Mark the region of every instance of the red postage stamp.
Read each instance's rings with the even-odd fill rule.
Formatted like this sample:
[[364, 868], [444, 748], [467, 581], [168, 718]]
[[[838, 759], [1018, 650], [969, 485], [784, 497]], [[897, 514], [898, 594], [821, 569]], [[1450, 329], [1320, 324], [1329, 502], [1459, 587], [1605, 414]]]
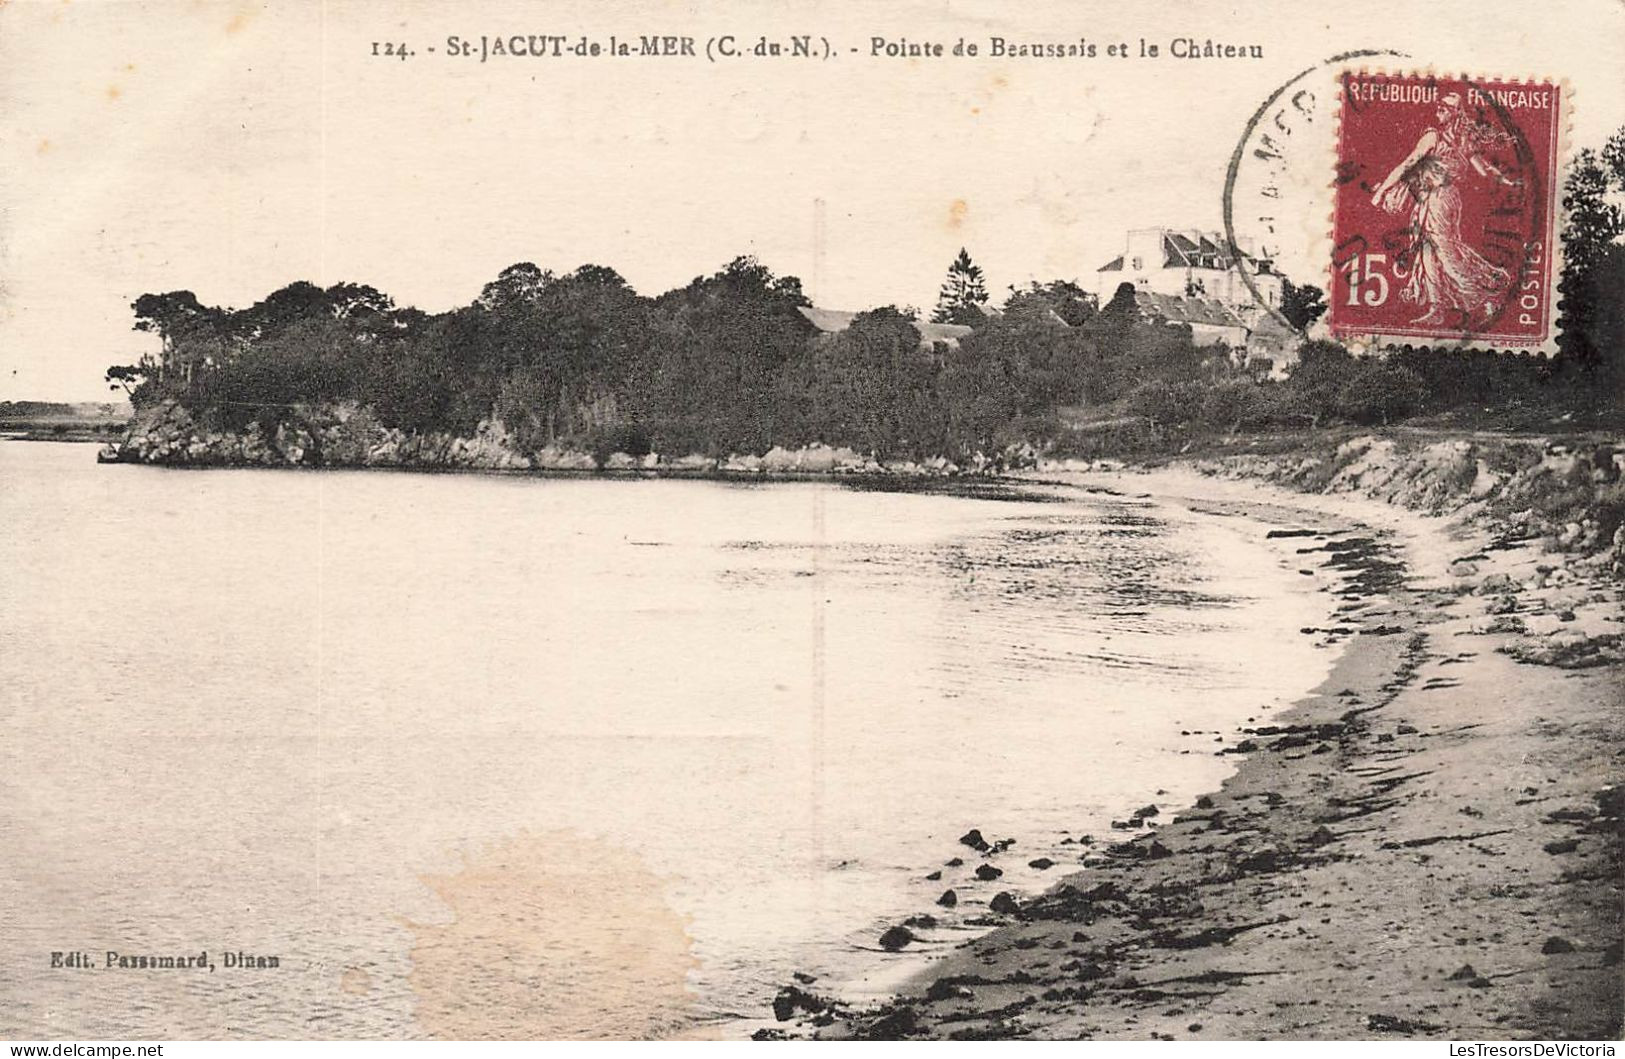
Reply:
[[1554, 330], [1557, 241], [1555, 231], [1559, 148], [1565, 120], [1562, 87], [1556, 83], [1353, 72], [1342, 75], [1328, 323], [1339, 338], [1428, 345], [1532, 349], [1550, 348]]

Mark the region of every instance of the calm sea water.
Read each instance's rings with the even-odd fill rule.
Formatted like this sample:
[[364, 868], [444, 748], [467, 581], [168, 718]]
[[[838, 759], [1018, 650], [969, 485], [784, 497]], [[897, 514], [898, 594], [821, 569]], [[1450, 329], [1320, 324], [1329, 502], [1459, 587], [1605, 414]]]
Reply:
[[[1024, 867], [1033, 856], [1077, 859], [1063, 835], [1093, 832], [1148, 801], [1174, 807], [1223, 778], [1214, 735], [1297, 697], [1323, 678], [1331, 658], [1296, 630], [1325, 620], [1326, 602], [1256, 525], [1138, 501], [1034, 490], [1049, 503], [848, 490], [840, 485], [578, 480], [350, 472], [182, 471], [96, 466], [88, 446], [0, 443], [0, 1037], [594, 1036], [735, 1033], [797, 969], [860, 996], [908, 964], [876, 951], [877, 933], [955, 885], [971, 915], [999, 889], [1041, 887], [1054, 876]], [[943, 865], [970, 826], [1018, 841], [993, 887]], [[206, 957], [214, 969], [107, 969], [107, 954]], [[966, 936], [950, 919], [913, 948], [929, 953]], [[95, 969], [51, 968], [51, 952], [89, 952]], [[277, 957], [277, 968], [226, 966], [236, 953]]]

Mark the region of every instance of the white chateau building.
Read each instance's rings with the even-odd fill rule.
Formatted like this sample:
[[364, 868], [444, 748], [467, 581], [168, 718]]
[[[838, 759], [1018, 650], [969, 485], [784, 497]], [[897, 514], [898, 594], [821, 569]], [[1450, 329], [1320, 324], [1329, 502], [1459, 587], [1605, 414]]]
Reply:
[[1096, 292], [1103, 304], [1110, 299], [1121, 282], [1133, 283], [1137, 291], [1179, 297], [1194, 297], [1216, 301], [1238, 311], [1258, 306], [1241, 273], [1245, 270], [1268, 305], [1278, 307], [1281, 295], [1281, 278], [1273, 272], [1271, 262], [1253, 257], [1251, 239], [1238, 240], [1239, 258], [1231, 257], [1222, 233], [1164, 228], [1150, 228], [1128, 231], [1124, 253], [1096, 270]]
[[[1279, 308], [1282, 295], [1282, 281], [1269, 260], [1253, 256], [1251, 239], [1238, 239], [1238, 255], [1231, 256], [1223, 234], [1192, 229], [1151, 228], [1128, 231], [1123, 253], [1094, 272], [1095, 293], [1104, 307], [1123, 282], [1133, 284], [1140, 312], [1190, 326], [1197, 345], [1224, 343], [1243, 357], [1262, 357], [1280, 370], [1296, 348], [1292, 335], [1264, 307]], [[1243, 273], [1257, 290], [1256, 297]]]

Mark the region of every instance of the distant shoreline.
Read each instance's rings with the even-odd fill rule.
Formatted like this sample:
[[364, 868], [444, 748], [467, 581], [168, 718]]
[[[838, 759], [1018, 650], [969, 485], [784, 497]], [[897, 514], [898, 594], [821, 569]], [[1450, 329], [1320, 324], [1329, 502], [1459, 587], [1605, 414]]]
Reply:
[[111, 442], [128, 430], [134, 414], [130, 405], [124, 402], [0, 401], [0, 439], [12, 440], [83, 442]]
[[33, 430], [0, 430], [0, 440], [27, 442], [52, 442], [76, 444], [108, 443], [109, 435], [91, 430], [82, 430], [62, 432]]
[[0, 422], [0, 440], [23, 441], [53, 441], [69, 443], [108, 443], [116, 440], [126, 427], [125, 422], [109, 421], [104, 423], [60, 422], [31, 423], [27, 422]]

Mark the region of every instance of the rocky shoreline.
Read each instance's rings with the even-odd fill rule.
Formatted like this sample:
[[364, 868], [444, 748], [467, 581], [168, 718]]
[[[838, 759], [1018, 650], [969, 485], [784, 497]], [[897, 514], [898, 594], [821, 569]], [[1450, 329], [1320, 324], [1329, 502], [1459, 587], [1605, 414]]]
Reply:
[[[1071, 460], [1045, 457], [1030, 444], [1015, 444], [991, 457], [979, 452], [957, 462], [946, 457], [886, 458], [822, 444], [725, 455], [599, 452], [556, 446], [522, 450], [496, 418], [483, 419], [472, 436], [408, 432], [385, 426], [370, 409], [350, 402], [298, 407], [296, 414], [270, 430], [255, 422], [238, 431], [212, 430], [197, 422], [179, 402], [164, 401], [137, 411], [119, 442], [101, 448], [99, 461], [182, 467], [273, 467], [380, 468], [558, 473], [626, 473], [683, 476], [864, 476], [918, 478], [987, 477], [1035, 471], [1042, 476], [1136, 469], [1123, 459]], [[1437, 437], [1423, 430], [1408, 433], [1305, 436], [1288, 452], [1179, 457], [1150, 466], [1181, 466], [1210, 477], [1261, 482], [1299, 493], [1359, 495], [1407, 509], [1494, 525], [1495, 533], [1515, 540], [1542, 540], [1552, 551], [1606, 555], [1616, 570], [1625, 573], [1625, 441], [1590, 438]], [[1598, 517], [1604, 506], [1613, 518]]]
[[411, 433], [383, 425], [370, 410], [349, 402], [305, 408], [271, 430], [254, 423], [239, 431], [213, 430], [197, 422], [179, 403], [166, 401], [137, 412], [120, 443], [103, 446], [100, 462], [189, 467], [275, 467], [378, 468], [556, 473], [642, 473], [680, 476], [849, 475], [944, 477], [985, 474], [1010, 465], [1031, 465], [1036, 454], [1026, 445], [996, 459], [978, 455], [961, 463], [941, 457], [884, 460], [843, 447], [814, 444], [795, 449], [775, 447], [764, 453], [726, 455], [594, 452], [557, 445], [522, 451], [499, 421], [486, 418], [468, 438], [441, 432]]
[[[1035, 899], [1001, 893], [987, 912], [999, 926], [916, 975], [890, 1003], [858, 1009], [820, 994], [818, 981], [787, 983], [773, 1008], [779, 1023], [756, 1036], [879, 1039], [1619, 1038], [1625, 971], [1621, 964], [1625, 736], [1618, 713], [1623, 678], [1619, 532], [1606, 508], [1618, 491], [1618, 451], [1501, 439], [1404, 442], [1375, 438], [1351, 441], [1334, 452], [1202, 461], [1146, 474], [1047, 466], [1045, 479], [1166, 498], [1260, 522], [1260, 531], [1300, 538], [1304, 564], [1336, 573], [1339, 620], [1333, 630], [1347, 644], [1329, 680], [1272, 725], [1242, 727], [1231, 746], [1239, 769], [1221, 788], [1183, 809], [1148, 806], [1121, 823], [1134, 835], [1087, 836], [1077, 872]], [[963, 872], [997, 867], [1001, 849], [958, 851]], [[1559, 486], [1591, 497], [1584, 511], [1549, 500]], [[1450, 522], [1410, 512], [1451, 513]]]
[[[481, 421], [472, 436], [407, 432], [384, 425], [370, 409], [350, 402], [301, 407], [272, 430], [255, 422], [238, 431], [207, 429], [176, 401], [164, 401], [137, 411], [120, 441], [102, 446], [99, 461], [182, 467], [274, 467], [381, 468], [570, 473], [642, 473], [668, 475], [767, 475], [924, 477], [991, 476], [1032, 471], [1044, 476], [1137, 469], [1130, 460], [1074, 460], [1045, 457], [1030, 444], [1016, 444], [992, 456], [979, 453], [958, 461], [943, 457], [883, 458], [823, 444], [726, 455], [598, 452], [554, 445], [524, 450], [494, 417]], [[1294, 446], [1288, 452], [1182, 456], [1138, 466], [1181, 466], [1209, 477], [1267, 483], [1298, 493], [1357, 495], [1417, 511], [1481, 523], [1494, 522], [1496, 533], [1521, 540], [1544, 540], [1557, 552], [1606, 553], [1625, 571], [1625, 443], [1616, 439], [1480, 435], [1445, 438], [1422, 430], [1343, 436], [1331, 433], [1281, 439]], [[1596, 517], [1604, 505], [1614, 512], [1612, 520]]]

